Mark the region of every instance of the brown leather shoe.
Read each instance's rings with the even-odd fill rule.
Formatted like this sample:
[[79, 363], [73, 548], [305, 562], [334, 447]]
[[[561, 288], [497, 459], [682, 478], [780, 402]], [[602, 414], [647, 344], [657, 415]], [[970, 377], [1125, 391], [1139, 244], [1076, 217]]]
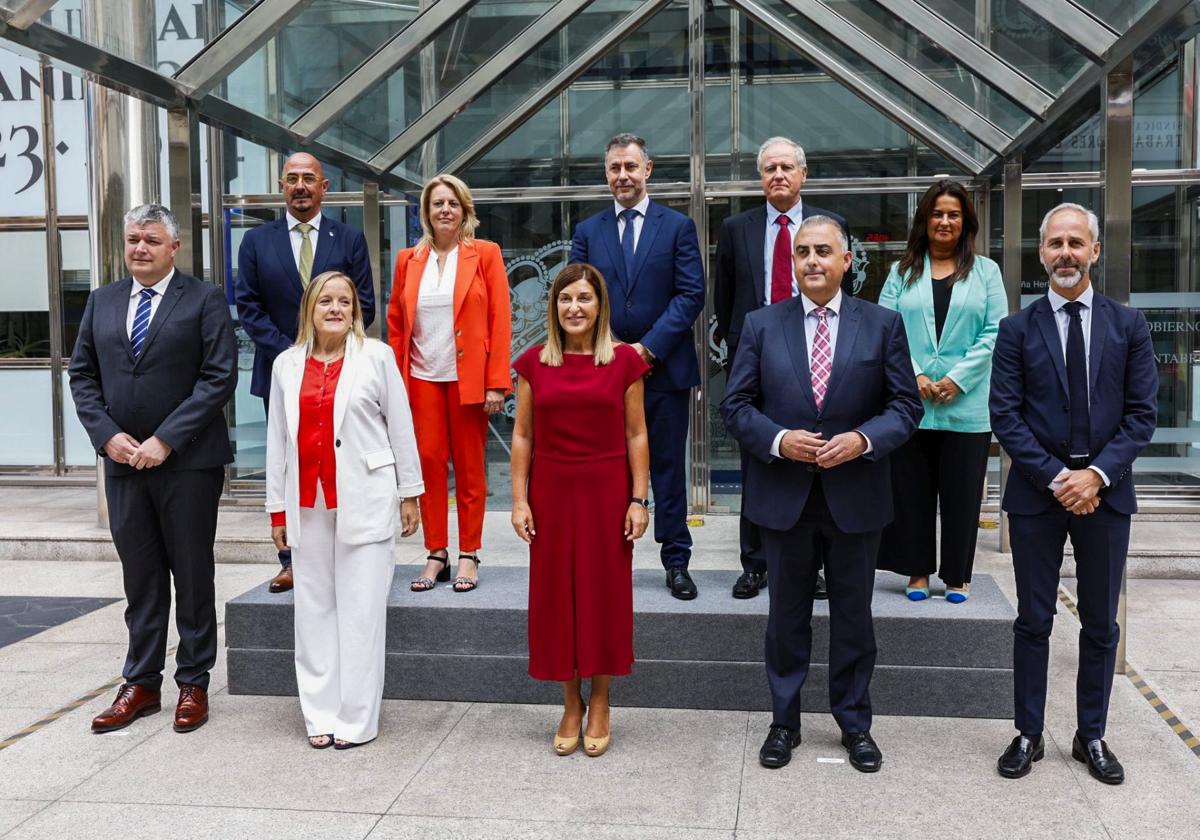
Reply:
[[121, 729], [129, 725], [138, 718], [156, 713], [161, 710], [161, 695], [159, 691], [149, 689], [144, 686], [126, 683], [119, 688], [113, 704], [92, 720], [92, 732], [103, 733]]
[[293, 586], [293, 575], [291, 565], [281, 568], [281, 570], [271, 581], [268, 588], [271, 593], [280, 593], [292, 590]]
[[197, 686], [185, 684], [180, 687], [180, 692], [175, 714], [174, 726], [175, 732], [190, 732], [205, 724], [208, 719], [208, 702], [205, 690]]

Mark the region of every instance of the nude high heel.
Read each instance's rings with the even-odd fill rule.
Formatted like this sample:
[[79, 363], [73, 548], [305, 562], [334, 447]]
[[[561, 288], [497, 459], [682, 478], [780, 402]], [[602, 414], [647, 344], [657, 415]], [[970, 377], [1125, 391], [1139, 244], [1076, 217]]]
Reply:
[[563, 737], [555, 734], [553, 743], [555, 753], [560, 756], [566, 756], [570, 755], [576, 751], [580, 742], [582, 733], [582, 728], [580, 733], [571, 737]]

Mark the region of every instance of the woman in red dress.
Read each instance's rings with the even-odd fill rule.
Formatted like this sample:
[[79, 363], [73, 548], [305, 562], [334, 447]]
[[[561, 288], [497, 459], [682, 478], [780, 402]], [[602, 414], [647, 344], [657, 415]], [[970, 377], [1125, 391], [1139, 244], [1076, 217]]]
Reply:
[[[566, 266], [556, 277], [549, 294], [547, 344], [529, 349], [514, 365], [518, 374], [517, 413], [512, 442], [513, 528], [530, 547], [529, 626], [529, 674], [535, 678], [563, 682], [565, 707], [553, 742], [556, 754], [571, 755], [582, 737], [587, 755], [602, 756], [610, 741], [609, 685], [612, 676], [629, 674], [633, 662], [632, 543], [645, 532], [648, 522], [649, 451], [643, 404], [643, 377], [649, 368], [632, 347], [614, 342], [609, 325], [609, 297], [601, 274], [588, 264]], [[583, 703], [581, 680], [591, 678], [588, 707]], [[588, 714], [586, 733], [582, 731], [585, 710]]]

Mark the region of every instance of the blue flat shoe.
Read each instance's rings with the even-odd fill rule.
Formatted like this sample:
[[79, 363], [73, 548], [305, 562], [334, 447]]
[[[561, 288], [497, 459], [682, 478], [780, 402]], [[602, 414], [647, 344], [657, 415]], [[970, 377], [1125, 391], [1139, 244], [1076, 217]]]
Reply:
[[969, 590], [946, 590], [945, 599], [948, 603], [955, 604], [960, 604], [967, 601], [969, 597]]
[[912, 587], [905, 587], [905, 593], [908, 599], [915, 602], [925, 600], [930, 597], [930, 591], [928, 587], [920, 587], [916, 588]]

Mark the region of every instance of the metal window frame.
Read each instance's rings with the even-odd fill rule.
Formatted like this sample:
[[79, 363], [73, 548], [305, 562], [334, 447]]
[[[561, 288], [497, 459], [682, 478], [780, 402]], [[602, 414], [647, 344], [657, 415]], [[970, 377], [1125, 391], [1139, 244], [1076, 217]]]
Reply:
[[532, 22], [476, 69], [448, 94], [423, 113], [368, 161], [368, 165], [381, 172], [389, 173], [420, 145], [501, 78], [507, 71], [532, 52], [545, 40], [586, 8], [593, 0], [559, 0], [553, 6]]
[[993, 124], [989, 119], [936, 83], [929, 77], [865, 32], [855, 24], [820, 0], [782, 0], [785, 4], [803, 15], [819, 29], [899, 84], [927, 105], [945, 116], [981, 143], [996, 153], [1003, 151], [1012, 140], [1011, 136]]
[[918, 115], [900, 105], [873, 84], [857, 75], [856, 71], [828, 52], [810, 36], [796, 29], [755, 0], [729, 0], [730, 6], [740, 11], [806, 57], [834, 80], [905, 130], [972, 175], [983, 172], [987, 165], [953, 144], [946, 142], [938, 131]]
[[574, 59], [490, 128], [444, 168], [448, 172], [457, 173], [468, 168], [535, 113], [565, 90], [607, 53], [618, 46], [621, 42], [668, 4], [672, 0], [646, 0], [640, 6], [629, 13]]
[[1041, 119], [1054, 103], [1054, 97], [1011, 64], [972, 36], [964, 32], [916, 0], [877, 0], [885, 9], [950, 54], [964, 67], [1002, 93], [1035, 118]]
[[4, 24], [9, 27], [24, 30], [37, 21], [56, 4], [57, 0], [27, 0], [23, 5], [19, 4], [11, 7], [8, 3], [4, 4], [5, 8], [0, 10], [0, 19], [4, 19]]
[[207, 44], [174, 75], [175, 82], [183, 92], [194, 98], [210, 91], [231, 74], [263, 45], [312, 4], [313, 0], [259, 0], [256, 4]]
[[1096, 59], [1102, 58], [1112, 47], [1121, 35], [1095, 17], [1082, 6], [1072, 0], [1017, 0], [1020, 4], [1055, 29], [1072, 40], [1086, 53]]
[[438, 0], [422, 11], [397, 33], [314, 103], [291, 124], [290, 129], [306, 139], [311, 139], [326, 129], [355, 104], [358, 99], [383, 80], [476, 4], [479, 0]]

